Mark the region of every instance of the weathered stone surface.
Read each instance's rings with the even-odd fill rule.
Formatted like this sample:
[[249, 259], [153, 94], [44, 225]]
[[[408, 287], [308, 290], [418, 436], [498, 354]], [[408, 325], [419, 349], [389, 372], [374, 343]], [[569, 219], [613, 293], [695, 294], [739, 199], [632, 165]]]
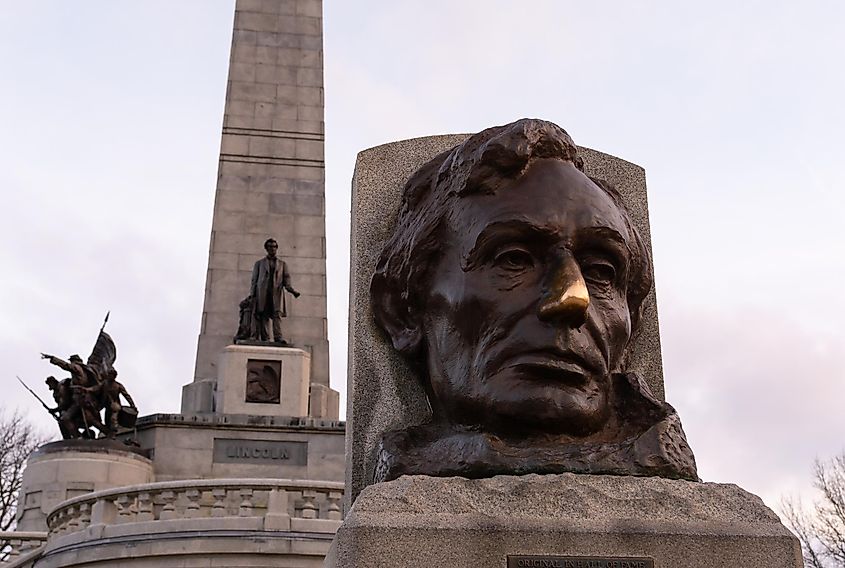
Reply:
[[313, 384], [311, 387], [309, 398], [309, 416], [316, 418], [324, 418], [338, 415], [339, 393], [322, 385]]
[[655, 478], [563, 474], [559, 475], [500, 476], [477, 480], [409, 476], [366, 488], [358, 497], [337, 535], [326, 566], [348, 567], [393, 566], [413, 567], [448, 566], [452, 568], [485, 566], [505, 568], [508, 555], [530, 555], [651, 557], [660, 568], [729, 566], [798, 568], [802, 565], [798, 541], [780, 522], [777, 516], [757, 497], [732, 484], [701, 483]]
[[166, 520], [108, 525], [100, 525], [92, 530], [73, 533], [55, 538], [56, 543], [38, 555], [37, 566], [47, 568], [118, 566], [122, 568], [203, 567], [279, 567], [316, 568], [322, 565], [324, 556], [330, 545], [331, 530], [338, 522], [321, 519], [294, 519], [294, 521], [309, 521], [304, 528], [295, 525], [290, 529], [307, 533], [307, 538], [292, 537], [290, 532], [262, 525], [259, 517], [224, 517], [216, 518]]
[[215, 398], [216, 381], [206, 380], [202, 381], [194, 381], [183, 386], [181, 398], [181, 409], [185, 412], [192, 413], [205, 412], [209, 409], [214, 408]]
[[[425, 137], [386, 144], [359, 153], [353, 178], [350, 285], [350, 331], [347, 418], [351, 426], [348, 431], [347, 499], [353, 499], [372, 480], [376, 446], [385, 431], [425, 422], [429, 411], [422, 388], [409, 367], [393, 349], [389, 341], [375, 324], [370, 306], [369, 288], [376, 261], [395, 224], [402, 188], [410, 175], [434, 156], [464, 141], [468, 134]], [[607, 180], [619, 190], [649, 251], [651, 246], [644, 170], [637, 165], [594, 150], [580, 147], [579, 152], [584, 160], [586, 173]], [[644, 302], [640, 334], [635, 339], [629, 370], [639, 372], [659, 400], [664, 398], [661, 355], [655, 294], [653, 289]]]
[[[143, 449], [155, 449], [152, 456], [157, 481], [205, 478], [256, 478], [277, 477], [291, 479], [342, 481], [344, 465], [344, 424], [335, 420], [298, 417], [258, 416], [245, 414], [224, 416], [205, 413], [201, 414], [161, 414], [143, 417], [138, 421], [138, 440]], [[238, 463], [215, 462], [213, 458], [214, 441], [224, 439], [278, 442], [307, 443], [306, 465], [268, 460], [264, 464], [245, 461]]]
[[108, 440], [94, 441], [64, 440], [43, 445], [28, 459], [21, 486], [17, 514], [17, 531], [47, 531], [46, 516], [61, 502], [85, 493], [153, 481], [153, 466], [151, 461], [121, 443]]
[[[308, 416], [308, 401], [310, 366], [311, 355], [302, 349], [243, 345], [230, 345], [225, 348], [220, 356], [220, 372], [216, 393], [216, 411], [222, 413], [260, 415], [265, 416]], [[250, 401], [248, 382], [248, 369], [250, 361], [280, 362], [280, 395], [277, 403], [263, 403]]]

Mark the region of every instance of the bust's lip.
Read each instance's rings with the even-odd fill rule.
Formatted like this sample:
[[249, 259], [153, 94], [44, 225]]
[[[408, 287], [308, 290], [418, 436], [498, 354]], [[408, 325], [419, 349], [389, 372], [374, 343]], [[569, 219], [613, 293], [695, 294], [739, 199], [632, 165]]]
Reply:
[[529, 377], [538, 379], [544, 382], [563, 383], [577, 386], [586, 383], [592, 373], [590, 365], [580, 356], [572, 352], [553, 349], [545, 349], [523, 353], [509, 359], [504, 367], [511, 368], [518, 368], [525, 371]]

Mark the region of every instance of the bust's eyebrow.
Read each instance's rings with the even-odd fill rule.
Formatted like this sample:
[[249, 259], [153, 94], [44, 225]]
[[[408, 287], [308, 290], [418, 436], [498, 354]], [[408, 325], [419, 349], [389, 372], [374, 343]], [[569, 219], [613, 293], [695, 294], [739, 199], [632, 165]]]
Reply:
[[490, 223], [480, 232], [472, 248], [462, 258], [462, 270], [469, 270], [478, 265], [484, 251], [491, 245], [513, 240], [526, 241], [540, 241], [546, 243], [559, 239], [559, 231], [548, 227], [539, 226], [524, 219], [511, 219]]
[[597, 226], [595, 227], [586, 227], [578, 230], [575, 235], [575, 240], [579, 242], [591, 243], [611, 241], [627, 249], [628, 245], [627, 240], [615, 229], [605, 226]]
[[[557, 241], [561, 238], [560, 229], [538, 225], [523, 219], [511, 219], [504, 221], [494, 222], [486, 226], [479, 234], [472, 248], [462, 257], [462, 269], [466, 271], [477, 267], [482, 261], [484, 252], [492, 245], [510, 241], [539, 242], [545, 245]], [[583, 227], [575, 232], [573, 245], [577, 248], [599, 247], [619, 258], [624, 262], [632, 256], [629, 244], [620, 232], [608, 226]]]
[[633, 255], [629, 242], [622, 234], [615, 229], [605, 226], [597, 226], [579, 229], [574, 236], [574, 244], [576, 248], [588, 249], [595, 247], [601, 249], [605, 252], [614, 256], [621, 262], [626, 264]]

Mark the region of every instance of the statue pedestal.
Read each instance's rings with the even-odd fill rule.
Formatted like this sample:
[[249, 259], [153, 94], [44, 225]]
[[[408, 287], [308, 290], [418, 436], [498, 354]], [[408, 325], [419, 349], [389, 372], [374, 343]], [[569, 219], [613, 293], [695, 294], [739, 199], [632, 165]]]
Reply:
[[311, 382], [311, 356], [309, 352], [300, 348], [275, 346], [266, 342], [244, 342], [224, 347], [219, 357], [217, 378], [192, 382], [184, 386], [182, 392], [182, 413], [186, 415], [199, 414], [237, 414], [259, 416], [307, 417], [325, 420], [337, 421], [339, 416], [339, 393], [328, 386]]
[[[639, 565], [639, 559], [653, 559], [654, 567], [708, 568], [733, 565], [749, 568], [799, 568], [803, 565], [798, 541], [780, 522], [777, 516], [757, 497], [731, 484], [698, 483], [657, 478], [563, 474], [555, 475], [500, 476], [479, 480], [406, 476], [391, 482], [372, 485], [362, 490], [336, 536], [325, 566], [335, 568], [390, 566], [416, 567], [447, 566], [451, 568], [529, 566], [615, 568]], [[582, 557], [580, 564], [559, 557]], [[588, 556], [595, 562], [584, 562]]]
[[183, 388], [182, 412], [178, 414], [160, 414], [139, 418], [137, 430], [140, 447], [152, 449], [157, 481], [165, 481], [198, 478], [267, 478], [312, 479], [342, 481], [344, 476], [344, 423], [338, 420], [338, 393], [324, 386], [310, 383], [311, 357], [307, 350], [265, 344], [237, 344], [224, 347], [218, 359], [216, 380], [194, 381]]
[[59, 503], [82, 494], [130, 485], [135, 485], [152, 482], [154, 477], [152, 462], [136, 450], [116, 441], [104, 439], [100, 440], [63, 440], [43, 445], [29, 457], [23, 476], [17, 512], [17, 531], [47, 531], [46, 517]]
[[246, 414], [256, 416], [308, 416], [308, 409], [310, 378], [310, 354], [303, 349], [252, 345], [230, 345], [220, 354], [219, 371], [215, 400], [216, 413], [225, 414]]

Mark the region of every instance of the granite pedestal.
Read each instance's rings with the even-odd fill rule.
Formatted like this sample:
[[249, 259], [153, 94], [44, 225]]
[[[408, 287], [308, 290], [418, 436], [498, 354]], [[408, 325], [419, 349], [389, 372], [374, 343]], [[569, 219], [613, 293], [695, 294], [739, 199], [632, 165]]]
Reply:
[[307, 416], [310, 372], [310, 356], [305, 350], [294, 348], [242, 345], [230, 345], [220, 354], [219, 373], [216, 394], [216, 412], [228, 414], [245, 414], [267, 416]]
[[[557, 475], [500, 476], [479, 480], [411, 476], [369, 486], [359, 495], [338, 532], [325, 566], [333, 568], [405, 567], [502, 568], [511, 565], [565, 567], [565, 562], [552, 557], [632, 558], [651, 559], [656, 568], [711, 568], [717, 566], [742, 566], [746, 568], [799, 568], [802, 564], [799, 542], [780, 522], [777, 516], [757, 497], [732, 484], [699, 483], [666, 479], [563, 474]], [[519, 557], [535, 557], [519, 564]]]

